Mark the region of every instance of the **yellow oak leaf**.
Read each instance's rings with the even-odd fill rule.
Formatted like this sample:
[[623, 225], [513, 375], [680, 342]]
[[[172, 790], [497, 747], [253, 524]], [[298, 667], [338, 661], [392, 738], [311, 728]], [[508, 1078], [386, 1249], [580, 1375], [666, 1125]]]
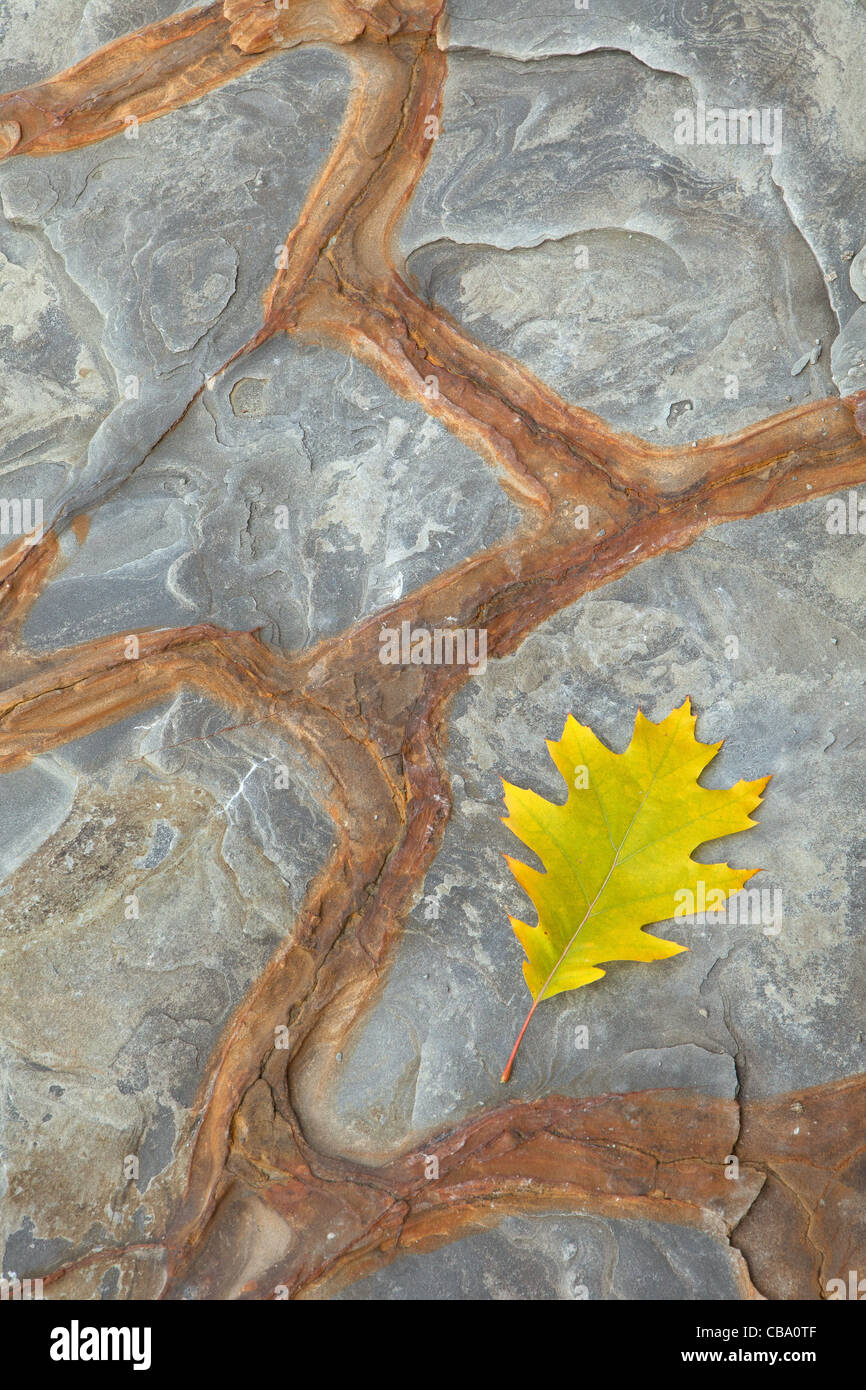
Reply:
[[683, 908], [690, 900], [720, 906], [758, 871], [697, 862], [690, 857], [699, 844], [748, 829], [769, 777], [719, 790], [698, 786], [698, 778], [723, 745], [701, 743], [694, 737], [695, 720], [689, 699], [656, 725], [638, 711], [631, 743], [622, 755], [611, 752], [591, 730], [568, 715], [561, 740], [546, 742], [552, 758], [569, 790], [564, 804], [551, 803], [533, 791], [503, 782], [508, 828], [543, 862], [544, 873], [506, 855], [508, 866], [538, 912], [536, 927], [511, 917], [511, 925], [525, 952], [524, 977], [534, 1001], [502, 1077], [506, 1082], [527, 1025], [541, 1000], [598, 980], [606, 973], [599, 964], [622, 960], [650, 963], [676, 955], [688, 947], [646, 933], [644, 926], [693, 913]]

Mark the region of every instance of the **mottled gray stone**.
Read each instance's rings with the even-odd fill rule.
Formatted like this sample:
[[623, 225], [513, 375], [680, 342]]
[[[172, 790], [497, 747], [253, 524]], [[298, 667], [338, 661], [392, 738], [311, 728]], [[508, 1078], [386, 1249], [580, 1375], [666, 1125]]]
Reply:
[[116, 403], [115, 380], [101, 344], [101, 320], [87, 299], [65, 275], [60, 260], [43, 240], [31, 232], [0, 221], [0, 364], [3, 374], [3, 390], [0, 396], [0, 492], [4, 498], [40, 499], [46, 525], [58, 498], [73, 475], [76, 461]]
[[[4, 881], [0, 903], [0, 1106], [3, 1116], [0, 1144], [0, 1251], [6, 1243], [3, 1269], [41, 1275], [62, 1257], [111, 1238], [134, 1240], [161, 1218], [179, 1176], [172, 1170], [188, 1139], [190, 1110], [215, 1042], [234, 1008], [268, 960], [290, 923], [328, 850], [332, 828], [312, 798], [318, 792], [308, 765], [262, 729], [219, 734], [230, 721], [225, 712], [185, 694], [110, 731], [77, 742], [4, 779], [4, 815], [27, 822], [12, 792], [39, 808], [13, 861], [14, 837], [4, 844], [8, 868], [30, 854]], [[276, 773], [285, 764], [291, 787], [276, 788]], [[123, 1165], [130, 1156], [138, 1160], [138, 1173], [129, 1176]]]
[[2, 68], [4, 91], [48, 77], [74, 61], [76, 36], [87, 0], [38, 0], [28, 5], [26, 15], [13, 0], [4, 0], [0, 7], [0, 61]]
[[[28, 161], [23, 181], [21, 163], [0, 164], [0, 199], [5, 217], [43, 237], [63, 268], [64, 277], [88, 298], [102, 319], [102, 349], [115, 374], [117, 403], [90, 439], [85, 458], [74, 458], [75, 475], [54, 506], [90, 506], [133, 471], [180, 416], [203, 384], [261, 325], [261, 292], [273, 276], [276, 251], [295, 219], [344, 109], [349, 77], [339, 54], [315, 48], [300, 53], [277, 55], [264, 67], [186, 107], [91, 147]], [[192, 302], [183, 296], [168, 344], [158, 325], [169, 323], [172, 277], [181, 274], [179, 245], [213, 241], [215, 228], [227, 248], [220, 276], [228, 278], [230, 255], [237, 259], [236, 279], [226, 312], [197, 321]], [[209, 314], [221, 296], [213, 285], [216, 298], [197, 312]], [[203, 267], [202, 287], [212, 273]]]
[[577, 1300], [729, 1300], [738, 1298], [737, 1255], [705, 1233], [652, 1222], [618, 1221], [572, 1216], [506, 1217], [495, 1231], [478, 1233], [424, 1255], [404, 1254], [383, 1269], [357, 1282], [337, 1297], [337, 1301], [443, 1301], [451, 1299], [478, 1301]]
[[859, 299], [866, 300], [866, 248], [864, 246], [852, 260], [849, 271], [849, 277], [852, 288]]
[[815, 4], [802, 0], [766, 0], [758, 7], [731, 0], [714, 0], [711, 5], [688, 6], [645, 0], [591, 0], [587, 9], [576, 9], [573, 0], [548, 0], [541, 12], [516, 0], [451, 0], [449, 7], [451, 52], [464, 48], [534, 62], [549, 56], [609, 49], [627, 52], [660, 73], [677, 73], [693, 83], [696, 98], [724, 107], [784, 107], [782, 149], [773, 159], [773, 175], [795, 220], [829, 279], [828, 294], [842, 322], [855, 306], [843, 256], [860, 248], [866, 211], [866, 189], [862, 177], [862, 129], [858, 113], [862, 97], [862, 74], [856, 57], [862, 50], [866, 20], [862, 6], [835, 0]]
[[[826, 504], [822, 501], [784, 513], [716, 529], [683, 554], [653, 560], [615, 584], [563, 611], [532, 634], [515, 655], [491, 665], [457, 697], [447, 758], [454, 794], [454, 813], [376, 1010], [359, 1024], [339, 1063], [300, 1075], [298, 1094], [306, 1101], [309, 1133], [365, 1158], [411, 1143], [502, 1097], [499, 1075], [530, 1002], [521, 972], [522, 952], [508, 925], [507, 913], [536, 920], [501, 856], [529, 856], [502, 824], [501, 777], [559, 801], [565, 789], [543, 743], [559, 736], [569, 711], [619, 752], [628, 742], [637, 707], [657, 721], [691, 694], [704, 741], [727, 740], [705, 777], [712, 786], [774, 774], [755, 830], [697, 851], [698, 859], [763, 869], [750, 886], [782, 892], [782, 931], [768, 936], [764, 924], [669, 923], [658, 934], [688, 945], [688, 952], [656, 964], [612, 964], [603, 980], [542, 1004], [523, 1042], [509, 1095], [517, 1098], [669, 1086], [723, 1095], [765, 1096], [860, 1072], [866, 1060], [858, 1002], [864, 981], [861, 856], [866, 823], [866, 725], [862, 698], [865, 651], [859, 621], [866, 570], [858, 537], [828, 535]], [[726, 638], [739, 643], [739, 656], [726, 659]], [[588, 1028], [588, 1048], [578, 1047], [578, 1026]]]
[[51, 757], [44, 757], [4, 775], [3, 798], [0, 808], [0, 863], [4, 884], [0, 889], [0, 915], [3, 908], [3, 899], [10, 891], [5, 879], [63, 823], [72, 805], [77, 780]]
[[221, 315], [235, 290], [237, 279], [238, 257], [234, 248], [221, 237], [179, 237], [160, 246], [151, 263], [151, 316], [168, 348], [174, 353], [193, 348]]
[[[299, 649], [342, 630], [512, 531], [517, 517], [486, 465], [418, 407], [398, 399], [367, 369], [335, 353], [277, 339], [201, 388], [257, 330], [273, 264], [339, 125], [350, 81], [339, 52], [315, 49], [281, 55], [190, 106], [88, 149], [0, 164], [0, 494], [43, 499], [46, 517], [88, 509], [90, 534], [62, 533], [62, 565], [29, 616], [23, 636], [39, 652], [106, 635], [208, 620]], [[522, 851], [502, 825], [501, 777], [559, 799], [564, 789], [543, 745], [572, 713], [621, 750], [639, 706], [657, 720], [691, 694], [703, 739], [727, 738], [708, 784], [775, 774], [755, 831], [700, 853], [763, 869], [755, 885], [782, 892], [782, 931], [687, 921], [658, 928], [690, 949], [666, 963], [612, 965], [602, 982], [542, 1005], [520, 1051], [511, 1098], [669, 1087], [710, 1095], [761, 1097], [863, 1070], [864, 649], [861, 628], [866, 576], [861, 537], [830, 535], [824, 502], [720, 529], [559, 613], [455, 701], [447, 753], [455, 811], [376, 1004], [335, 1058], [311, 1055], [292, 1078], [306, 1133], [329, 1148], [367, 1160], [391, 1154], [503, 1096], [498, 1076], [529, 1003], [507, 914], [528, 911], [501, 855]], [[486, 343], [523, 361], [558, 393], [662, 444], [731, 429], [818, 395], [864, 388], [862, 68], [866, 10], [839, 0], [659, 6], [654, 0], [547, 0], [541, 11], [516, 0], [450, 0], [450, 65], [441, 133], [401, 235], [417, 285]], [[192, 1103], [220, 1030], [287, 930], [332, 841], [308, 762], [261, 728], [221, 733], [235, 719], [189, 692], [0, 778], [0, 1272], [35, 1275], [96, 1245], [143, 1238], [161, 1226], [182, 1182]], [[706, 1234], [650, 1223], [555, 1216], [516, 1218], [431, 1255], [405, 1257], [342, 1296], [361, 1299], [472, 1298], [738, 1298], [737, 1256]], [[124, 32], [184, 8], [170, 0], [0, 0], [0, 84], [6, 89], [50, 75]], [[781, 148], [678, 146], [674, 113], [698, 102], [783, 109]], [[291, 791], [275, 788], [275, 763], [289, 765]], [[117, 1296], [117, 1269], [101, 1278], [100, 1297]]]
[[233, 629], [256, 628], [268, 640], [293, 648], [311, 644], [378, 610], [509, 531], [517, 516], [487, 466], [417, 405], [396, 398], [370, 370], [331, 351], [305, 349], [286, 339], [263, 348], [231, 369], [192, 408], [187, 417], [98, 512], [83, 547], [68, 535], [69, 565], [36, 604], [25, 627], [25, 639], [37, 648], [66, 644], [136, 627], [177, 625], [205, 619]]
[[790, 364], [819, 340], [831, 341], [836, 326], [821, 268], [786, 205], [766, 152], [755, 147], [688, 147], [674, 144], [674, 113], [696, 102], [694, 84], [621, 53], [608, 51], [576, 57], [548, 57], [531, 63], [458, 51], [451, 59], [441, 135], [403, 233], [411, 269], [430, 298], [440, 303], [484, 341], [530, 366], [554, 390], [618, 425], [664, 443], [737, 429], [791, 403], [833, 392], [828, 357], [792, 382]]
[[848, 320], [833, 344], [832, 353], [833, 372], [843, 394], [852, 393], [866, 388], [866, 304], [858, 308]]

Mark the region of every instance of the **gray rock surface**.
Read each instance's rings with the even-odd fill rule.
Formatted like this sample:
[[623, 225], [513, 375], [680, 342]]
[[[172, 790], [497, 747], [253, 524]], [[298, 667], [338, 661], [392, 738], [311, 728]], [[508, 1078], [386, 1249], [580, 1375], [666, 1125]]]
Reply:
[[[308, 766], [262, 734], [220, 734], [226, 713], [182, 696], [169, 705], [68, 746], [7, 778], [1, 838], [7, 872], [0, 894], [0, 969], [2, 977], [2, 1234], [5, 1267], [24, 1277], [42, 1274], [50, 1263], [101, 1244], [140, 1239], [161, 1218], [179, 1177], [171, 1168], [188, 1140], [188, 1113], [220, 1030], [287, 930], [329, 846], [332, 829], [312, 800]], [[291, 788], [275, 789], [274, 768], [289, 766]], [[20, 835], [23, 801], [30, 807], [27, 839]], [[132, 1178], [124, 1164], [131, 1155], [139, 1162]]]
[[360, 1281], [336, 1297], [338, 1301], [401, 1300], [445, 1301], [454, 1298], [475, 1301], [525, 1301], [529, 1289], [533, 1298], [551, 1301], [737, 1299], [736, 1256], [704, 1233], [650, 1222], [614, 1221], [587, 1217], [506, 1217], [495, 1232], [483, 1232], [424, 1255], [403, 1255], [383, 1270]]
[[830, 341], [836, 325], [821, 267], [774, 181], [772, 161], [762, 148], [676, 146], [674, 113], [694, 106], [699, 92], [687, 79], [651, 69], [628, 53], [606, 52], [537, 58], [530, 63], [461, 50], [452, 59], [440, 137], [403, 233], [410, 266], [425, 291], [484, 341], [524, 362], [567, 399], [587, 405], [617, 425], [665, 443], [734, 430], [777, 408], [833, 390], [826, 356], [792, 385], [789, 367], [818, 340]]
[[[502, 824], [502, 777], [560, 802], [565, 790], [543, 742], [560, 736], [567, 712], [586, 722], [618, 752], [629, 742], [636, 707], [657, 721], [691, 694], [703, 741], [727, 740], [704, 778], [709, 786], [774, 774], [750, 836], [707, 844], [696, 857], [764, 869], [749, 886], [780, 895], [781, 919], [731, 924], [669, 923], [659, 933], [688, 946], [688, 953], [654, 966], [612, 964], [603, 983], [546, 1002], [523, 1043], [510, 1094], [528, 1097], [674, 1086], [719, 1095], [764, 1096], [862, 1071], [866, 1057], [858, 1001], [863, 979], [862, 897], [864, 682], [866, 655], [856, 622], [865, 572], [857, 537], [827, 535], [825, 502], [716, 530], [683, 554], [652, 562], [539, 627], [514, 656], [494, 663], [456, 701], [447, 759], [455, 796], [454, 814], [376, 1011], [358, 1024], [355, 1040], [332, 1069], [329, 1087], [309, 1074], [309, 1116], [323, 1142], [344, 1147], [351, 1133], [359, 1157], [380, 1153], [502, 1098], [498, 1077], [530, 1002], [520, 971], [522, 953], [506, 919], [530, 909], [501, 855], [529, 856]], [[739, 655], [726, 660], [726, 638], [737, 637]]]
[[[96, 513], [88, 539], [31, 611], [23, 634], [34, 649], [52, 648], [138, 626], [172, 626], [205, 619], [231, 629], [260, 629], [266, 639], [293, 650], [307, 646], [378, 610], [511, 530], [517, 515], [488, 468], [418, 406], [394, 396], [370, 370], [330, 351], [306, 349], [283, 337], [232, 366]], [[287, 507], [287, 526], [276, 526], [278, 507]]]
[[[40, 653], [129, 629], [212, 621], [296, 650], [338, 632], [514, 530], [516, 513], [483, 460], [358, 363], [281, 338], [242, 360], [199, 395], [201, 387], [256, 330], [275, 257], [339, 125], [349, 81], [338, 52], [314, 49], [285, 54], [182, 110], [85, 150], [0, 164], [0, 461], [4, 495], [43, 497], [47, 520], [79, 507], [92, 512], [87, 539], [63, 533], [64, 566], [34, 607], [22, 635]], [[691, 694], [702, 739], [727, 739], [707, 783], [775, 774], [754, 832], [701, 853], [763, 870], [753, 886], [782, 893], [781, 930], [687, 922], [660, 928], [690, 950], [655, 966], [613, 965], [604, 984], [544, 1003], [521, 1050], [513, 1098], [671, 1087], [718, 1096], [764, 1097], [864, 1070], [862, 1010], [866, 750], [863, 539], [829, 534], [825, 502], [719, 529], [557, 614], [457, 698], [447, 754], [455, 811], [377, 1000], [340, 1055], [298, 1071], [296, 1097], [312, 1140], [372, 1163], [502, 1097], [498, 1076], [529, 1003], [507, 914], [526, 908], [501, 855], [520, 848], [502, 825], [501, 777], [559, 799], [563, 787], [544, 746], [571, 712], [619, 751], [640, 708], [657, 720]], [[666, 444], [735, 429], [796, 402], [866, 387], [862, 61], [866, 9], [843, 1], [682, 4], [547, 0], [542, 12], [511, 0], [451, 0], [450, 64], [442, 131], [401, 235], [418, 286], [483, 341], [522, 360], [558, 392], [626, 429]], [[332, 841], [305, 759], [257, 730], [225, 731], [226, 713], [189, 693], [0, 778], [0, 1270], [36, 1275], [98, 1245], [145, 1237], [172, 1207], [188, 1147], [190, 1109], [220, 1030], [285, 933]], [[557, 1215], [515, 1218], [433, 1254], [405, 1257], [342, 1294], [343, 1299], [575, 1299], [737, 1298], [737, 1256], [709, 1235], [646, 1223]], [[0, 88], [47, 76], [124, 32], [183, 8], [167, 0], [32, 0], [27, 8], [0, 3]], [[676, 145], [675, 113], [702, 102], [783, 110], [781, 147]], [[274, 790], [274, 760], [290, 765], [292, 789]], [[288, 506], [288, 529], [274, 527], [275, 507]]]

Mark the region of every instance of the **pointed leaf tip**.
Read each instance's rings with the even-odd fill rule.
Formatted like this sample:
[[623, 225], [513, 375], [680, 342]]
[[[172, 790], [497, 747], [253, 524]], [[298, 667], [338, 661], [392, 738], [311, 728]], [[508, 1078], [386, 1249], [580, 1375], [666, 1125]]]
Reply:
[[[630, 743], [623, 754], [615, 754], [588, 728], [567, 715], [561, 741], [545, 740], [553, 761], [571, 726], [588, 736], [581, 741], [581, 758], [595, 796], [569, 795], [565, 803], [550, 802], [533, 792], [518, 801], [503, 822], [540, 859], [544, 873], [522, 874], [523, 862], [505, 855], [507, 864], [537, 910], [537, 928], [510, 917], [511, 926], [524, 948], [526, 977], [533, 1003], [501, 1080], [507, 1081], [522, 1038], [539, 1001], [599, 980], [605, 973], [600, 964], [621, 961], [659, 962], [689, 949], [683, 944], [652, 936], [645, 927], [673, 918], [683, 890], [692, 894], [721, 889], [726, 896], [739, 890], [757, 871], [732, 870], [728, 864], [702, 864], [692, 859], [692, 851], [702, 843], [745, 830], [755, 824], [746, 813], [742, 781], [729, 789], [711, 790], [700, 787], [694, 769], [708, 760], [695, 754], [722, 747], [698, 742], [691, 696], [686, 696], [681, 706], [665, 717], [689, 716], [663, 732], [638, 709]], [[752, 785], [763, 791], [769, 776]], [[707, 814], [707, 796], [713, 797], [711, 813]]]

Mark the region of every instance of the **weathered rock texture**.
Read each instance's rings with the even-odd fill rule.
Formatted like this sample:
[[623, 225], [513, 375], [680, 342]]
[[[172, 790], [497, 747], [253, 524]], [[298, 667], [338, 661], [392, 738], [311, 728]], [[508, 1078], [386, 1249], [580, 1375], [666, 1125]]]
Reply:
[[[159, 1298], [822, 1298], [829, 1279], [866, 1266], [862, 1141], [866, 1091], [862, 1025], [863, 539], [828, 532], [825, 498], [866, 484], [866, 412], [862, 51], [866, 12], [849, 3], [682, 6], [554, 1], [543, 16], [510, 0], [292, 0], [229, 0], [186, 11], [169, 3], [39, 2], [0, 23], [8, 95], [0, 99], [0, 331], [4, 494], [43, 502], [45, 536], [8, 539], [2, 577], [0, 1067], [3, 1273], [45, 1277], [51, 1297]], [[654, 719], [692, 694], [702, 737], [728, 738], [712, 778], [775, 776], [746, 856], [784, 900], [783, 928], [690, 926], [687, 953], [661, 966], [618, 966], [599, 987], [544, 1003], [504, 1100], [498, 1077], [525, 1006], [518, 949], [505, 920], [516, 891], [502, 862], [500, 776], [561, 796], [543, 746], [571, 712], [621, 748], [639, 705]], [[379, 629], [403, 623], [487, 629], [490, 669], [382, 665]], [[781, 110], [776, 146], [677, 144], [676, 113], [702, 103]]]

